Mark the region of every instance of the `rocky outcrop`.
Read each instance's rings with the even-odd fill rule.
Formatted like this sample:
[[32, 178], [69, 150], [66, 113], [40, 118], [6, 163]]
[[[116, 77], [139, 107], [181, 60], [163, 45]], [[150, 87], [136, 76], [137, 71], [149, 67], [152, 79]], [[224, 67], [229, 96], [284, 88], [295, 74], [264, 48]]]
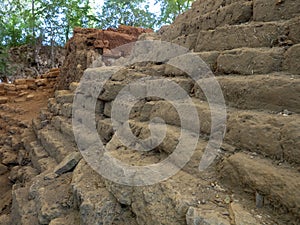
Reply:
[[64, 64], [61, 69], [61, 76], [58, 83], [57, 88], [60, 89], [68, 88], [69, 84], [73, 82], [78, 82], [82, 76], [85, 69], [89, 67], [96, 67], [101, 66], [105, 63], [110, 65], [110, 60], [128, 55], [130, 49], [123, 49], [119, 51], [112, 52], [111, 50], [123, 45], [136, 41], [140, 34], [152, 32], [152, 30], [121, 25], [118, 29], [110, 28], [106, 30], [93, 29], [75, 28], [73, 33], [73, 37], [66, 43], [66, 58]]
[[[24, 45], [10, 48], [7, 55], [7, 66], [8, 74], [4, 75], [9, 75], [8, 80], [12, 81], [16, 79], [32, 78], [36, 78], [41, 75], [46, 73], [50, 69], [54, 67], [58, 67], [62, 66], [64, 61], [65, 51], [62, 47], [53, 47], [53, 49], [49, 46], [44, 46], [37, 43], [35, 47], [28, 45]], [[54, 60], [52, 63], [52, 59]]]

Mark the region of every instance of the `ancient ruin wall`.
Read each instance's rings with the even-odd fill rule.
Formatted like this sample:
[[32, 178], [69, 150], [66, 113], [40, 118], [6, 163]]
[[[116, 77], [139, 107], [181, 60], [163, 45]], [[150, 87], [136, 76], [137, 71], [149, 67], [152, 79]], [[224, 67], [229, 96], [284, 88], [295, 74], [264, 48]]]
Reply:
[[[149, 136], [149, 122], [152, 118], [161, 117], [166, 121], [167, 136], [155, 150], [148, 152], [135, 151], [120, 141], [112, 128], [111, 117], [112, 106], [119, 91], [129, 83], [149, 75], [158, 79], [165, 78], [173, 81], [182, 87], [191, 97], [199, 115], [201, 136], [194, 155], [191, 160], [183, 169], [170, 179], [154, 185], [139, 187], [133, 187], [114, 183], [96, 173], [78, 153], [72, 126], [72, 104], [78, 83], [72, 83], [68, 90], [57, 91], [54, 98], [49, 99], [48, 110], [41, 111], [41, 116], [33, 121], [33, 126], [24, 133], [22, 142], [27, 150], [29, 163], [26, 168], [17, 170], [13, 190], [12, 217], [15, 224], [97, 224], [106, 223], [110, 224], [151, 225], [155, 224], [180, 225], [194, 225], [199, 223], [235, 225], [242, 224], [299, 224], [300, 200], [300, 177], [299, 173], [300, 155], [299, 104], [300, 94], [299, 45], [299, 1], [287, 0], [283, 1], [263, 0], [246, 1], [228, 0], [199, 0], [194, 3], [192, 9], [179, 17], [162, 35], [163, 39], [179, 43], [195, 51], [191, 54], [201, 56], [217, 75], [227, 105], [227, 131], [217, 159], [208, 170], [200, 174], [198, 167], [210, 134], [210, 110], [205, 97], [198, 86], [184, 73], [174, 69], [163, 63], [132, 66], [128, 68], [108, 67], [90, 68], [84, 72], [91, 79], [96, 75], [103, 77], [113, 70], [118, 70], [105, 85], [104, 90], [98, 97], [95, 111], [97, 130], [111, 155], [131, 165], [140, 165], [159, 162], [172, 153], [180, 135], [180, 121], [176, 111], [168, 102], [158, 98], [144, 98], [131, 111], [130, 124], [135, 135], [143, 139]], [[90, 85], [83, 86], [77, 97], [82, 99], [83, 108], [88, 108], [92, 97], [91, 92], [95, 80], [90, 80]], [[83, 145], [92, 136], [88, 125], [83, 132]], [[69, 46], [74, 50], [74, 56], [83, 52], [88, 39], [84, 38], [81, 51], [75, 51], [76, 45]], [[90, 113], [81, 112], [81, 122], [90, 117]], [[73, 72], [81, 65], [79, 61], [70, 65]], [[193, 124], [194, 119], [187, 115], [186, 120]], [[10, 220], [4, 214], [3, 219]]]
[[[85, 69], [92, 66], [102, 66], [102, 61], [101, 56], [104, 54], [111, 54], [110, 50], [122, 45], [132, 42], [136, 41], [141, 33], [145, 33], [152, 32], [152, 30], [127, 26], [121, 26], [117, 29], [113, 29], [111, 28], [106, 30], [92, 29], [75, 28], [73, 36], [66, 44], [66, 58], [64, 64], [61, 69], [61, 76], [58, 83], [57, 88], [62, 89], [67, 88], [71, 82], [79, 81], [82, 76]], [[99, 59], [99, 62], [93, 62]]]

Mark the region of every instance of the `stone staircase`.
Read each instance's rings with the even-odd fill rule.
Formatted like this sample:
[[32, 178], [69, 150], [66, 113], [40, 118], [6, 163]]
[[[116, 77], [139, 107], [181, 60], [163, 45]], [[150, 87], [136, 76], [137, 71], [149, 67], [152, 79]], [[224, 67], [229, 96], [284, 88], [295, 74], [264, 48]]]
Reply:
[[[70, 121], [71, 114], [64, 111], [64, 107], [67, 108], [72, 104], [74, 94], [70, 91], [59, 91], [55, 94], [55, 98], [49, 99], [48, 106], [49, 110], [42, 109], [39, 118], [33, 120], [32, 126], [24, 132], [22, 142], [30, 158], [32, 171], [19, 171], [16, 184], [13, 187], [13, 200], [11, 216], [13, 224], [31, 225], [38, 224], [105, 224], [109, 223], [120, 224], [136, 224], [133, 214], [128, 208], [120, 204], [105, 188], [103, 179], [86, 164], [81, 158], [74, 141], [74, 137]], [[31, 178], [25, 181], [20, 178], [26, 176]], [[29, 176], [34, 172], [35, 176]]]
[[[216, 150], [218, 154], [212, 165], [204, 171], [199, 171], [199, 163], [208, 145], [211, 132], [211, 110], [203, 92], [184, 72], [176, 70], [165, 63], [149, 63], [134, 65], [126, 68], [116, 67], [108, 67], [89, 69], [84, 74], [91, 79], [81, 87], [75, 97], [81, 104], [82, 111], [75, 111], [82, 123], [86, 122], [79, 137], [73, 134], [72, 122], [74, 91], [80, 85], [73, 82], [68, 90], [56, 91], [54, 98], [49, 99], [47, 109], [42, 109], [39, 118], [33, 120], [32, 126], [23, 134], [22, 142], [31, 163], [25, 168], [21, 168], [13, 188], [13, 199], [11, 217], [14, 224], [31, 225], [38, 224], [127, 224], [131, 225], [142, 224], [186, 225], [207, 224], [216, 225], [299, 224], [300, 213], [300, 142], [299, 117], [300, 81], [299, 27], [300, 19], [299, 2], [291, 0], [280, 1], [266, 0], [243, 1], [229, 0], [201, 0], [195, 2], [191, 10], [179, 16], [173, 24], [162, 35], [162, 40], [171, 41], [193, 50], [193, 55], [201, 57], [216, 75], [226, 101], [227, 113], [226, 133], [222, 146]], [[175, 103], [183, 109], [189, 108], [191, 104], [196, 108], [200, 125], [199, 129], [182, 130], [180, 117], [174, 107], [163, 99], [152, 97], [141, 98], [131, 109], [128, 122], [133, 134], [141, 140], [145, 140], [152, 135], [148, 125], [159, 116], [165, 123], [153, 123], [153, 130], [166, 130], [166, 135], [162, 142], [150, 151], [135, 151], [136, 145], [128, 146], [121, 141], [118, 132], [122, 132], [123, 126], [117, 131], [113, 129], [111, 115], [116, 96], [123, 87], [149, 75], [155, 80], [165, 78], [181, 86], [192, 99], [192, 103], [181, 101]], [[183, 143], [188, 147], [192, 145], [196, 132], [201, 134], [195, 145], [195, 151], [186, 165], [170, 178], [152, 185], [132, 186], [116, 183], [94, 171], [87, 155], [98, 151], [93, 144], [93, 129], [96, 129], [109, 155], [131, 166], [143, 166], [152, 165], [167, 159], [175, 150], [183, 134]], [[89, 108], [94, 96], [93, 89], [98, 84], [93, 78], [105, 77], [109, 71], [116, 71], [104, 86], [104, 91], [96, 97], [95, 108]], [[156, 179], [157, 171], [152, 171], [154, 176], [143, 177], [133, 174], [132, 180]], [[195, 119], [188, 114], [183, 119], [188, 124], [193, 124]], [[80, 141], [84, 159], [79, 152], [75, 140]], [[158, 135], [147, 144], [151, 145], [161, 138]], [[124, 110], [132, 106], [128, 103], [123, 103]], [[181, 160], [173, 162], [172, 166], [177, 167]], [[134, 90], [144, 91], [142, 86]], [[96, 113], [95, 121], [88, 120], [93, 117]], [[105, 171], [113, 175], [115, 171]], [[167, 94], [173, 90], [164, 90]]]
[[[255, 104], [247, 108], [247, 103], [240, 107], [228, 107], [227, 133], [216, 162], [208, 169], [200, 174], [198, 167], [210, 133], [210, 110], [208, 104], [201, 100], [201, 92], [192, 98], [198, 113], [201, 126], [200, 130], [201, 135], [194, 154], [189, 163], [174, 176], [167, 180], [151, 186], [132, 187], [115, 183], [97, 174], [84, 159], [76, 158], [78, 152], [71, 123], [73, 92], [78, 85], [73, 83], [69, 90], [57, 91], [55, 97], [48, 100], [48, 109], [41, 110], [40, 118], [34, 119], [32, 129], [27, 130], [22, 141], [30, 157], [33, 168], [41, 174], [20, 185], [15, 185], [13, 189], [13, 206], [12, 215], [19, 224], [97, 224], [101, 223], [122, 224], [197, 224], [198, 220], [211, 224], [295, 224], [298, 213], [299, 176], [296, 143], [297, 139], [293, 137], [297, 130], [295, 123], [299, 118], [297, 112], [289, 115], [272, 111], [282, 106], [268, 98], [269, 91], [261, 95], [262, 103], [266, 108], [254, 109]], [[116, 96], [116, 81], [110, 80], [105, 88], [106, 92], [99, 96], [96, 112], [97, 130], [111, 155], [125, 163], [137, 166], [154, 164], [164, 159], [174, 151], [180, 136], [180, 120], [175, 109], [166, 101], [154, 98], [144, 99], [134, 107], [130, 115], [130, 123], [134, 134], [142, 140], [149, 135], [148, 121], [156, 117], [161, 117], [166, 122], [167, 134], [163, 142], [152, 151], [140, 153], [123, 144], [113, 132], [110, 116], [113, 100]], [[135, 70], [127, 69], [126, 74], [132, 80], [143, 75], [135, 73], [143, 68], [137, 66]], [[75, 96], [82, 97], [84, 105], [92, 97], [89, 91], [90, 87]], [[105, 74], [106, 68], [87, 69], [86, 74]], [[256, 208], [255, 194], [264, 200], [264, 208]], [[157, 65], [148, 65], [142, 69], [149, 72], [153, 66], [157, 69]], [[193, 132], [188, 132], [186, 143], [193, 137]], [[298, 87], [287, 82], [289, 88]], [[163, 64], [161, 70], [165, 71], [167, 66]], [[295, 78], [290, 82], [295, 83], [299, 80]], [[168, 78], [178, 81], [178, 77]], [[126, 86], [128, 80], [120, 85]], [[287, 109], [293, 105], [286, 104]], [[84, 119], [87, 115], [82, 112]], [[20, 199], [27, 199], [26, 203]], [[240, 190], [246, 190], [245, 194]]]
[[[299, 201], [295, 195], [289, 199], [290, 193], [298, 193], [299, 183], [299, 121], [299, 105], [300, 93], [299, 76], [300, 72], [299, 33], [300, 14], [298, 1], [249, 0], [241, 1], [200, 1], [194, 2], [192, 9], [179, 16], [174, 23], [162, 32], [162, 40], [179, 44], [188, 48], [196, 53], [211, 67], [222, 89], [228, 110], [227, 131], [225, 137], [225, 142], [235, 147], [235, 151], [225, 157], [219, 166], [219, 172], [224, 183], [230, 188], [241, 193], [250, 193], [255, 197], [255, 193], [264, 197], [265, 205], [271, 205], [280, 217], [284, 219], [283, 224], [298, 224], [299, 220], [291, 222], [286, 215], [290, 213], [299, 219]], [[205, 96], [201, 93], [196, 96], [205, 101]]]

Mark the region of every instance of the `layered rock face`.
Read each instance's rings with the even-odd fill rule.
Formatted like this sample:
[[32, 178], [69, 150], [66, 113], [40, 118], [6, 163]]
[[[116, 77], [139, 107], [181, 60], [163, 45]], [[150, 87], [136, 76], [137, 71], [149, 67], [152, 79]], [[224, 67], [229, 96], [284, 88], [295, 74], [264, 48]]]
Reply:
[[[300, 224], [300, 198], [299, 148], [300, 133], [299, 126], [300, 72], [298, 65], [300, 54], [297, 50], [299, 43], [299, 1], [259, 1], [224, 1], [201, 0], [195, 2], [191, 10], [177, 18], [174, 24], [162, 32], [162, 39], [178, 43], [193, 50], [192, 54], [186, 52], [163, 60], [139, 63], [124, 67], [118, 66], [91, 68], [84, 71], [85, 83], [71, 83], [66, 90], [56, 91], [54, 98], [49, 99], [47, 110], [42, 110], [39, 117], [23, 135], [22, 142], [29, 159], [26, 169], [20, 167], [14, 180], [11, 217], [4, 215], [0, 218], [6, 224], [56, 224], [141, 224], [184, 224], [191, 225], [202, 224], [223, 225], [260, 224]], [[132, 186], [110, 181], [109, 176], [101, 175], [92, 169], [102, 162], [98, 157], [99, 149], [94, 138], [96, 132], [105, 147], [107, 154], [130, 166], [144, 166], [156, 164], [171, 157], [182, 140], [186, 150], [194, 145], [195, 150], [187, 164], [170, 178], [151, 185]], [[210, 90], [209, 75], [195, 81], [186, 73], [169, 65], [187, 65], [188, 72], [191, 56], [202, 58], [215, 74], [227, 106], [226, 129], [223, 144], [219, 146], [209, 142], [219, 129], [210, 128], [214, 122], [217, 128], [225, 125], [211, 117], [221, 102], [208, 102], [207, 93], [217, 94], [215, 89]], [[132, 183], [138, 180], [146, 183], [157, 178], [157, 167], [151, 171], [152, 176], [141, 177], [130, 170], [124, 170], [116, 163], [116, 172], [120, 179], [129, 174]], [[218, 156], [207, 169], [199, 172], [199, 163], [205, 154], [207, 147]], [[134, 136], [143, 142], [136, 141], [130, 144], [120, 138], [126, 130], [125, 124], [129, 126]], [[139, 101], [117, 101], [121, 90], [136, 94]], [[137, 48], [133, 58], [146, 59], [145, 55], [153, 50], [147, 45]], [[192, 101], [187, 101], [167, 85], [166, 80], [181, 87]], [[106, 174], [116, 176], [109, 163], [102, 168]], [[140, 40], [159, 39], [154, 35], [142, 35]], [[174, 106], [178, 106], [185, 113], [182, 119]], [[162, 93], [170, 97], [172, 102], [160, 97], [156, 93]], [[167, 51], [158, 48], [156, 56], [163, 56]], [[153, 146], [150, 151], [136, 151], [141, 147]], [[187, 109], [193, 106], [197, 115], [196, 119]], [[182, 162], [174, 160], [170, 169], [178, 166]], [[121, 120], [129, 108], [128, 120]], [[72, 125], [82, 124], [79, 137], [77, 127]], [[136, 81], [151, 82], [150, 87]], [[211, 74], [203, 64], [204, 73]], [[200, 126], [193, 127], [199, 119]], [[183, 122], [191, 126], [182, 127]], [[182, 154], [182, 161], [188, 156]]]
[[[61, 77], [58, 83], [57, 88], [59, 89], [68, 88], [69, 84], [76, 81], [79, 82], [82, 76], [85, 69], [89, 67], [93, 67], [102, 66], [103, 64], [102, 56], [105, 54], [114, 58], [114, 54], [110, 50], [123, 45], [136, 41], [141, 34], [144, 33], [152, 32], [152, 30], [121, 25], [118, 29], [113, 29], [111, 28], [107, 30], [91, 29], [75, 28], [73, 36], [66, 44], [66, 58], [62, 67], [61, 72]], [[122, 56], [127, 55], [129, 50], [125, 51]], [[119, 52], [115, 53], [116, 57], [120, 57]]]

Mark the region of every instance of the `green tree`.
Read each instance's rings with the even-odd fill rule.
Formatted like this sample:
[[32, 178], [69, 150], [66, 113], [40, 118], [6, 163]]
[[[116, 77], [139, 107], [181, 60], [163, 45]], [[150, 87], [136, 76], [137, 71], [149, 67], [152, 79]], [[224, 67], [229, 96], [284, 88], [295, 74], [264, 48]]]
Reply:
[[40, 0], [40, 5], [38, 8], [38, 14], [43, 17], [43, 23], [41, 27], [44, 31], [46, 40], [46, 42], [51, 43], [49, 42], [54, 41], [61, 45], [63, 45], [69, 38], [72, 34], [73, 28], [77, 26], [83, 27], [87, 27], [88, 23], [92, 16], [89, 15], [91, 8], [89, 0]]
[[149, 4], [144, 0], [122, 0], [124, 1], [116, 0], [106, 0], [102, 9], [102, 13], [98, 17], [98, 27], [103, 28], [113, 27], [115, 28], [121, 25], [135, 26], [147, 28], [153, 28], [157, 21], [155, 15], [149, 11]]
[[160, 25], [165, 24], [169, 24], [173, 22], [178, 15], [183, 13], [185, 11], [191, 7], [191, 4], [195, 1], [193, 0], [156, 0], [156, 4], [160, 4], [161, 12], [159, 22]]
[[23, 33], [24, 29], [26, 26], [26, 22], [23, 20], [22, 15], [22, 6], [19, 1], [13, 0], [7, 0], [0, 3], [1, 22], [0, 35], [1, 41], [1, 45], [12, 46], [16, 46], [24, 43], [25, 39]]

